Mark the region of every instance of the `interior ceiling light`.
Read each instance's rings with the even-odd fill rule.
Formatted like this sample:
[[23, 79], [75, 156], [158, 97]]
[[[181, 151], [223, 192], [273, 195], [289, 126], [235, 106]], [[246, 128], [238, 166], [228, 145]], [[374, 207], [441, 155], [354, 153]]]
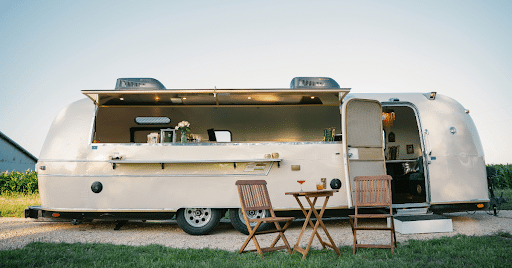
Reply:
[[312, 96], [311, 95], [311, 99], [314, 99], [316, 97]]
[[124, 101], [124, 98], [122, 97], [119, 99], [122, 101]]
[[157, 95], [155, 98], [156, 101], [159, 101], [160, 99]]
[[183, 103], [183, 99], [181, 98], [170, 98], [171, 102], [174, 104], [179, 104]]

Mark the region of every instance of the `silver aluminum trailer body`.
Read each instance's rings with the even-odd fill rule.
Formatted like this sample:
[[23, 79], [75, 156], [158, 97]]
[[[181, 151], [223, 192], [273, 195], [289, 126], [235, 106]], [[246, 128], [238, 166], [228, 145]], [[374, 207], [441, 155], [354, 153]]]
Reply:
[[[395, 142], [389, 142], [389, 135], [385, 143], [386, 148], [388, 173], [393, 173], [393, 168], [405, 161], [417, 159], [421, 157], [424, 179], [422, 187], [422, 197], [414, 202], [420, 203], [425, 202], [432, 211], [453, 211], [476, 210], [478, 204], [485, 204], [489, 202], [484, 154], [478, 133], [474, 123], [469, 113], [461, 104], [449, 97], [434, 93], [387, 93], [385, 94], [356, 94], [347, 97], [376, 99], [382, 103], [383, 111], [394, 111], [396, 119], [393, 125], [388, 128], [388, 136], [392, 131], [395, 135]], [[390, 146], [398, 147], [398, 155], [396, 160], [389, 160]], [[412, 188], [409, 190], [418, 196], [418, 188], [410, 180]], [[395, 174], [394, 178], [400, 178], [400, 174]]]
[[[283, 193], [301, 189], [296, 179], [306, 179], [303, 189], [314, 189], [321, 178], [327, 178], [327, 185], [336, 180], [341, 182], [340, 192], [330, 199], [328, 209], [336, 215], [349, 212], [352, 207], [352, 180], [355, 175], [383, 175], [389, 165], [400, 165], [420, 156], [425, 156], [423, 187], [420, 196], [398, 187], [397, 201], [405, 207], [419, 204], [441, 209], [456, 210], [476, 209], [477, 203], [488, 204], [488, 199], [483, 154], [476, 130], [468, 115], [459, 116], [460, 104], [438, 95], [436, 101], [430, 101], [422, 94], [394, 94], [390, 97], [401, 98], [400, 102], [387, 103], [388, 95], [368, 94], [345, 97], [349, 90], [337, 88], [305, 87], [292, 89], [182, 90], [149, 89], [143, 90], [83, 90], [87, 97], [68, 106], [56, 117], [49, 132], [37, 164], [42, 216], [78, 219], [168, 219], [177, 214], [180, 227], [190, 234], [203, 234], [211, 231], [225, 211], [229, 209], [232, 222], [238, 219], [234, 217], [240, 205], [234, 181], [241, 179], [266, 179], [274, 208], [282, 213], [300, 212], [298, 205], [294, 199]], [[386, 160], [392, 142], [383, 141], [382, 111], [390, 107], [397, 110], [395, 123], [387, 132], [396, 131], [396, 144], [413, 145], [412, 152], [395, 155], [398, 159]], [[171, 142], [148, 143], [147, 134], [173, 128], [182, 120], [189, 121], [195, 142]], [[232, 134], [231, 142], [209, 142], [208, 129], [230, 130]], [[406, 107], [405, 115], [413, 114], [415, 130], [400, 130], [400, 106]], [[324, 129], [335, 128], [336, 140], [324, 141]], [[443, 113], [457, 112], [456, 123], [444, 122]], [[397, 181], [412, 184], [411, 174], [397, 174]], [[458, 133], [447, 136], [439, 125], [456, 127]], [[147, 124], [144, 120], [149, 119], [171, 119]], [[405, 133], [415, 141], [405, 139], [399, 133]], [[253, 217], [265, 216], [265, 212], [256, 212]]]

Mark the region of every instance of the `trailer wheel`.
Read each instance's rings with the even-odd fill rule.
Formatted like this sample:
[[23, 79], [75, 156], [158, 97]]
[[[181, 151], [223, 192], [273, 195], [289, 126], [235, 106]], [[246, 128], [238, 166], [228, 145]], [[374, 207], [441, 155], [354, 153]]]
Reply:
[[[248, 235], [249, 233], [242, 213], [242, 209], [239, 208], [235, 209], [229, 209], [229, 216], [231, 223], [235, 229], [244, 234]], [[251, 219], [270, 217], [270, 212], [267, 210], [260, 210], [256, 211], [248, 211], [247, 214], [248, 218]], [[258, 229], [258, 231], [264, 231], [269, 229], [273, 225], [270, 223], [262, 223]], [[251, 221], [250, 225], [253, 227], [257, 224]]]
[[211, 232], [219, 223], [222, 216], [223, 210], [207, 208], [187, 208], [178, 210], [177, 215], [177, 222], [180, 228], [187, 233], [191, 235], [205, 235]]

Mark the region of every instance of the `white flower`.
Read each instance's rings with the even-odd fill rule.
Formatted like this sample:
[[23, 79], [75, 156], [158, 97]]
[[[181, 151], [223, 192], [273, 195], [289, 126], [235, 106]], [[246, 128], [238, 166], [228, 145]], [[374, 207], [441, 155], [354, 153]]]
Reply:
[[178, 123], [178, 127], [190, 127], [190, 123], [187, 121], [182, 121]]
[[187, 132], [190, 131], [190, 123], [187, 121], [183, 121], [179, 122], [177, 126], [174, 128], [177, 130], [183, 131]]

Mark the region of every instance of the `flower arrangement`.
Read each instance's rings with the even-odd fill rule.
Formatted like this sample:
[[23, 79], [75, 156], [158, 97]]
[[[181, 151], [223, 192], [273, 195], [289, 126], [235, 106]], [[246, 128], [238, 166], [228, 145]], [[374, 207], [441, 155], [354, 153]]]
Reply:
[[190, 123], [187, 121], [182, 121], [178, 123], [178, 125], [174, 128], [177, 130], [181, 131], [181, 142], [186, 144], [187, 140], [188, 142], [186, 133], [189, 131], [190, 131]]
[[179, 122], [177, 126], [176, 125], [175, 129], [185, 133], [186, 132], [190, 131], [190, 123], [187, 121], [183, 121]]

